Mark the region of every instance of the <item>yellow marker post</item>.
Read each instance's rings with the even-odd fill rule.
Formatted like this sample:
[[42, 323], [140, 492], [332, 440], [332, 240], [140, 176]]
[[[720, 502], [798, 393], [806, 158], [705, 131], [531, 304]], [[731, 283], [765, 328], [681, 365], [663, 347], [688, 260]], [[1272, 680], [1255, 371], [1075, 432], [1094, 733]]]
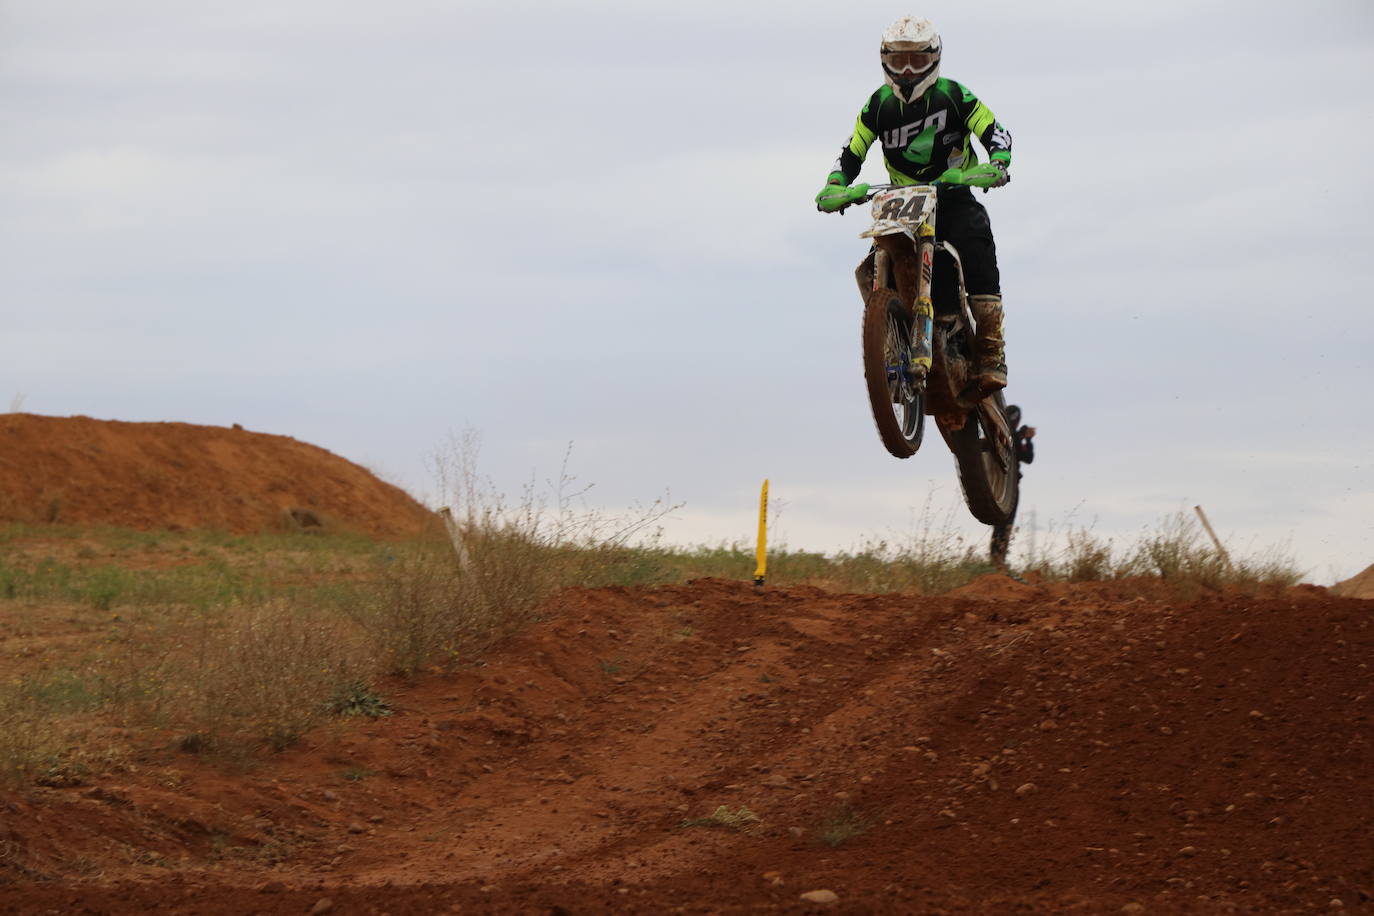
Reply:
[[757, 564], [754, 581], [756, 591], [761, 591], [764, 585], [766, 574], [766, 524], [769, 481], [765, 479], [762, 486], [760, 501], [757, 552]]

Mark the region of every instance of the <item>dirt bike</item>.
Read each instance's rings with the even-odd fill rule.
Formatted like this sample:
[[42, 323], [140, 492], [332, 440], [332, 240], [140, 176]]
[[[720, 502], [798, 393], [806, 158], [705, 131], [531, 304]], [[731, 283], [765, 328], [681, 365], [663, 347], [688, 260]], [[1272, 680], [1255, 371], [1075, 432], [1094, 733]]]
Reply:
[[873, 239], [873, 247], [855, 273], [864, 303], [862, 342], [864, 373], [874, 420], [885, 448], [897, 458], [910, 458], [922, 444], [926, 416], [930, 414], [955, 459], [965, 500], [974, 518], [993, 527], [992, 554], [995, 562], [1004, 563], [1019, 500], [1020, 464], [1032, 461], [1034, 428], [1021, 425], [1021, 409], [1006, 404], [1001, 391], [983, 397], [974, 381], [977, 370], [973, 319], [970, 313], [959, 252], [947, 241], [935, 241], [939, 184], [962, 184], [962, 173], [952, 168], [934, 185], [871, 185], [853, 203], [872, 202], [873, 225], [860, 236]]

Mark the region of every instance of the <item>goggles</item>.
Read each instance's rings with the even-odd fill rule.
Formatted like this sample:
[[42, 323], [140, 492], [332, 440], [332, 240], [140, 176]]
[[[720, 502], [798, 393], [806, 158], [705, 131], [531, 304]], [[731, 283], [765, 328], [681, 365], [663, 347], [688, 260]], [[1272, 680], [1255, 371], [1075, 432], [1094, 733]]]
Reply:
[[927, 69], [939, 60], [939, 53], [926, 51], [890, 51], [882, 53], [883, 60], [888, 69], [895, 73], [919, 73]]

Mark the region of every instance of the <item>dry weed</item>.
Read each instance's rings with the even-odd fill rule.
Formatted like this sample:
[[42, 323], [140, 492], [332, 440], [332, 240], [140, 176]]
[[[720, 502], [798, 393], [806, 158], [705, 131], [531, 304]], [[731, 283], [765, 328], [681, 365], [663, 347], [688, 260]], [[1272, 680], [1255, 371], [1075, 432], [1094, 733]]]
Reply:
[[331, 714], [332, 701], [373, 676], [367, 650], [356, 629], [336, 616], [294, 609], [280, 602], [251, 610], [216, 627], [202, 626], [193, 662], [168, 678], [169, 689], [183, 700], [175, 723], [210, 746], [256, 741], [278, 750], [289, 746]]
[[1025, 568], [1035, 570], [1051, 580], [1097, 581], [1138, 576], [1156, 577], [1188, 594], [1228, 587], [1255, 589], [1290, 586], [1299, 581], [1301, 573], [1282, 547], [1269, 548], [1248, 556], [1222, 553], [1205, 537], [1196, 519], [1190, 513], [1180, 512], [1162, 519], [1155, 529], [1145, 531], [1134, 545], [1118, 552], [1110, 540], [1103, 540], [1084, 528], [1070, 528], [1063, 533], [1064, 545], [1057, 553], [1051, 551], [1030, 556]]
[[374, 657], [382, 670], [408, 675], [455, 651], [461, 630], [457, 566], [449, 547], [444, 543], [428, 542], [400, 548], [383, 558], [372, 584], [349, 610], [349, 615], [365, 630]]
[[479, 438], [470, 431], [452, 442], [447, 452], [436, 459], [433, 467], [451, 519], [450, 545], [431, 541], [389, 559], [373, 592], [364, 599], [355, 616], [378, 642], [389, 669], [408, 674], [436, 661], [450, 663], [475, 654], [533, 620], [545, 599], [558, 588], [614, 582], [623, 569], [643, 561], [641, 549], [629, 545], [675, 508], [661, 501], [623, 515], [612, 515], [584, 505], [590, 486], [582, 486], [568, 473], [566, 453], [558, 480], [542, 491], [530, 482], [513, 502], [478, 471]]
[[64, 736], [53, 726], [51, 711], [26, 691], [22, 683], [12, 683], [0, 688], [0, 784], [30, 783], [46, 774], [60, 757], [65, 746]]

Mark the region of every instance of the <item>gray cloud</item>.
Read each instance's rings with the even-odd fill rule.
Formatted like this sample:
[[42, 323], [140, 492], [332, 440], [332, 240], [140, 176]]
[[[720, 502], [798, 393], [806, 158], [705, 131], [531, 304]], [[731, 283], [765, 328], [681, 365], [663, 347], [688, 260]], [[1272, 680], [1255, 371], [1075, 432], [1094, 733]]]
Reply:
[[[859, 380], [854, 264], [863, 253], [861, 216], [820, 217], [809, 201], [878, 78], [874, 47], [892, 9], [860, 2], [837, 27], [832, 4], [395, 2], [65, 3], [7, 3], [0, 49], [0, 260], [4, 297], [0, 382], [37, 412], [248, 425], [317, 442], [425, 489], [424, 458], [452, 428], [482, 428], [489, 460], [505, 485], [551, 472], [570, 440], [576, 468], [612, 506], [671, 490], [689, 504], [672, 536], [691, 541], [748, 535], [751, 494], [766, 474], [787, 501], [788, 539], [797, 546], [844, 547], [866, 532], [906, 529], [929, 492], [956, 499], [950, 460], [936, 441], [909, 463], [885, 457], [872, 432]], [[947, 39], [946, 73], [973, 86], [1011, 128], [1017, 143], [1013, 185], [986, 198], [997, 229], [1009, 310], [1013, 395], [1042, 430], [1041, 460], [1027, 471], [1024, 509], [1039, 518], [1097, 518], [1100, 531], [1126, 536], [1164, 513], [1200, 500], [1236, 539], [1291, 534], [1294, 551], [1321, 575], [1356, 572], [1374, 558], [1368, 500], [1373, 433], [1356, 419], [1374, 344], [1365, 308], [1371, 196], [1359, 155], [1369, 139], [1374, 25], [1363, 3], [1325, 1], [1295, 20], [1284, 5], [1163, 2], [1129, 8], [1061, 0], [931, 10]]]

